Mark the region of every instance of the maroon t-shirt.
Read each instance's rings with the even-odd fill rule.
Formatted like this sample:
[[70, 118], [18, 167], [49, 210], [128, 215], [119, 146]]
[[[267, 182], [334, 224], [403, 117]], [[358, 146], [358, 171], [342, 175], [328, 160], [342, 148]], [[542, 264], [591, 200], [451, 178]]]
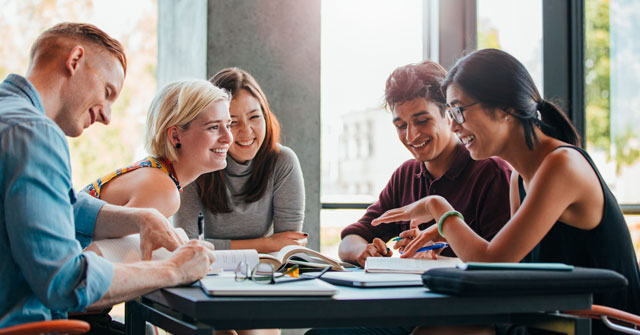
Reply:
[[[404, 206], [430, 195], [439, 195], [447, 199], [454, 209], [462, 213], [467, 224], [479, 235], [488, 240], [492, 239], [510, 218], [509, 183], [511, 168], [507, 163], [497, 157], [476, 161], [471, 158], [466, 148], [458, 146], [455, 159], [451, 167], [439, 179], [433, 179], [424, 164], [413, 159], [405, 162], [396, 170], [381, 193], [377, 202], [369, 206], [364, 216], [357, 222], [342, 229], [341, 238], [352, 234], [361, 236], [370, 243], [376, 236], [386, 241], [398, 235], [411, 227], [408, 222], [382, 224], [376, 227], [371, 226], [370, 222], [388, 210]], [[443, 255], [454, 256], [452, 249], [448, 248], [443, 251]], [[436, 223], [433, 220], [420, 226], [421, 230]]]

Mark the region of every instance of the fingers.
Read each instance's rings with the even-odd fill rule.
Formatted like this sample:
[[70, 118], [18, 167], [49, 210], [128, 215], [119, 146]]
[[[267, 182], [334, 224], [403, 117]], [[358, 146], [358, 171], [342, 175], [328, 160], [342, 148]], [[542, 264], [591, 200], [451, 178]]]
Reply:
[[412, 241], [406, 246], [404, 252], [401, 256], [403, 258], [409, 258], [414, 257], [415, 254], [418, 249], [426, 245], [433, 244], [433, 242], [429, 239], [427, 234], [420, 233], [413, 241]]
[[373, 220], [372, 219], [371, 225], [373, 226], [377, 226], [384, 223], [388, 223], [392, 222], [399, 221], [398, 218], [402, 213], [398, 213], [400, 209], [394, 209], [386, 212], [379, 217]]
[[141, 243], [141, 248], [142, 260], [151, 260], [152, 256], [152, 251], [153, 251], [149, 243]]
[[373, 242], [372, 243], [375, 249], [376, 250], [374, 251], [383, 256], [388, 256], [388, 255], [391, 251], [387, 248], [386, 244], [379, 238], [374, 238]]
[[411, 219], [410, 224], [410, 228], [412, 229], [416, 229], [418, 228], [420, 224], [425, 223], [420, 219]]

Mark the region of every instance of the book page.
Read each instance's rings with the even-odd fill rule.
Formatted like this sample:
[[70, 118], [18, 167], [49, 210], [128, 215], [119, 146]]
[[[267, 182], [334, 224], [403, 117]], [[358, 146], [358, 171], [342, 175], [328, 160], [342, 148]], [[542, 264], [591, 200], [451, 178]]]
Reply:
[[[102, 257], [114, 263], [130, 263], [137, 262], [142, 260], [142, 255], [140, 249], [140, 238], [139, 234], [133, 234], [120, 238], [107, 239], [95, 241], [94, 244], [100, 251], [102, 253]], [[152, 257], [153, 260], [162, 260], [170, 257], [171, 252], [164, 248], [153, 250]]]
[[259, 257], [257, 251], [254, 249], [237, 249], [233, 250], [218, 250], [214, 251], [216, 259], [212, 265], [212, 269], [221, 269], [225, 271], [235, 271], [235, 270], [240, 262], [244, 261], [248, 264], [250, 272], [259, 262]]
[[[277, 257], [281, 263], [286, 263], [290, 258], [294, 256], [299, 258], [309, 263], [310, 267], [311, 266], [317, 267], [318, 264], [322, 264], [331, 265], [333, 270], [342, 271], [346, 270], [341, 266], [339, 262], [314, 250], [304, 247], [296, 245], [290, 245], [281, 249], [278, 253]], [[297, 261], [296, 264], [304, 265], [301, 261]]]
[[462, 262], [457, 258], [441, 256], [437, 260], [427, 259], [388, 257], [367, 257], [365, 264], [365, 271], [368, 272], [393, 273], [412, 273], [421, 274], [430, 269], [437, 268], [442, 268], [453, 267]]
[[[140, 234], [133, 234], [123, 237], [93, 241], [93, 244], [99, 249], [102, 254], [102, 257], [114, 263], [130, 263], [137, 262], [142, 260], [142, 256], [140, 248]], [[164, 248], [153, 250], [152, 255], [152, 260], [161, 260], [169, 258], [173, 253]], [[176, 228], [176, 231], [183, 239], [188, 240], [186, 233], [182, 228]]]

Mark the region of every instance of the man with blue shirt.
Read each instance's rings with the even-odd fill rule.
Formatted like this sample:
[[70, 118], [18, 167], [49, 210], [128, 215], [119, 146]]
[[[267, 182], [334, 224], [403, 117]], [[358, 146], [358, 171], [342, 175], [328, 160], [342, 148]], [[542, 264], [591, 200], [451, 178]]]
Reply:
[[[41, 34], [32, 47], [30, 63], [26, 77], [10, 74], [0, 87], [0, 227], [0, 328], [23, 323], [66, 317], [67, 312], [82, 311], [88, 308], [102, 308], [131, 299], [161, 287], [191, 282], [203, 276], [214, 259], [211, 244], [195, 240], [184, 244], [165, 217], [155, 210], [128, 208], [110, 205], [83, 193], [76, 194], [72, 188], [69, 152], [65, 135], [76, 137], [95, 122], [109, 124], [111, 107], [122, 88], [126, 69], [126, 59], [121, 44], [91, 24], [64, 23], [55, 26]], [[122, 236], [140, 232], [144, 259], [149, 259], [152, 250], [162, 247], [175, 251], [170, 259], [160, 261], [147, 261], [131, 264], [113, 264], [91, 252], [82, 250], [93, 240]]]

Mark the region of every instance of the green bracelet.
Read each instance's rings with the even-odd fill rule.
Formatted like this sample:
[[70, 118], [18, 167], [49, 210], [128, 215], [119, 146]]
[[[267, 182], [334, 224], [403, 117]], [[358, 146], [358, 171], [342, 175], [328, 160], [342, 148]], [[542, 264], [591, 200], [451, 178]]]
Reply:
[[439, 218], [437, 226], [440, 236], [445, 237], [443, 233], [442, 228], [444, 222], [448, 217], [453, 215], [457, 216], [464, 221], [464, 217], [463, 216], [460, 212], [453, 210], [445, 213]]

